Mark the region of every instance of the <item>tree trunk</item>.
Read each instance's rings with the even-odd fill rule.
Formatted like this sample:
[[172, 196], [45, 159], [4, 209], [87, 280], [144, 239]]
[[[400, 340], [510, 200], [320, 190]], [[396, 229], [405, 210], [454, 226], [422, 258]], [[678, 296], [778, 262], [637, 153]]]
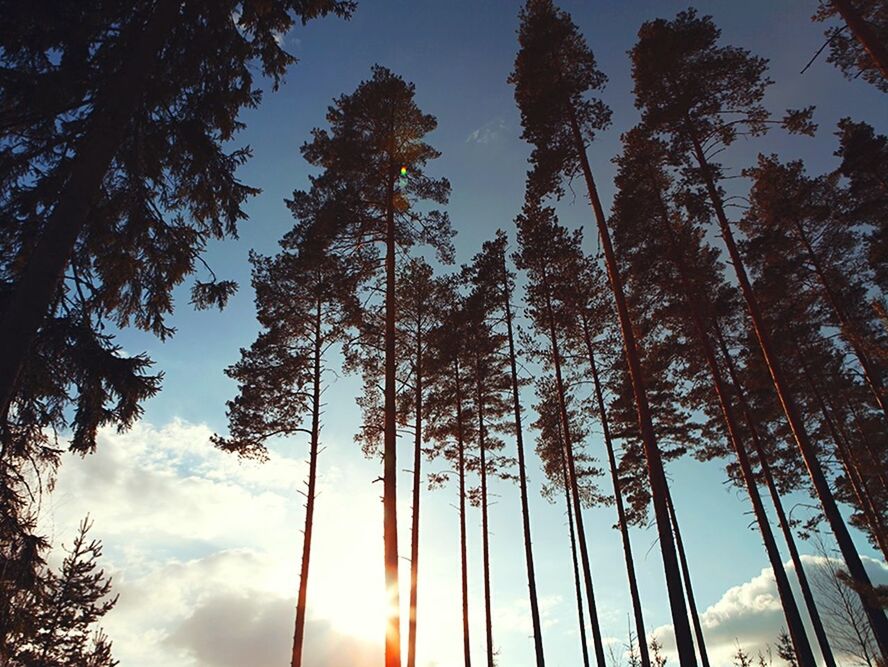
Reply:
[[575, 117], [571, 115], [571, 124], [576, 150], [580, 160], [604, 253], [609, 280], [615, 299], [624, 346], [624, 350], [637, 409], [638, 421], [646, 459], [656, 522], [679, 661], [683, 667], [693, 667], [697, 664], [675, 547], [666, 500], [667, 484], [660, 451], [657, 443], [642, 373], [639, 355], [621, 279], [604, 214], [586, 154], [585, 146]]
[[[688, 131], [710, 200], [716, 215], [740, 288], [748, 307], [754, 331], [774, 385], [776, 392], [819, 498], [851, 577], [861, 586], [861, 590], [868, 590], [872, 585], [842, 517], [811, 442], [797, 406], [790, 392], [780, 363], [775, 353], [757, 300], [754, 294], [732, 232], [703, 150], [689, 122]], [[888, 622], [883, 611], [874, 606], [862, 593], [860, 599], [883, 657], [888, 661]]]
[[704, 320], [703, 309], [696, 295], [700, 291], [694, 289], [689, 269], [677, 240], [662, 193], [657, 188], [657, 194], [664, 234], [668, 243], [670, 258], [677, 271], [685, 302], [689, 309], [697, 340], [709, 370], [731, 444], [735, 452], [744, 483], [776, 582], [790, 636], [800, 667], [816, 667], [814, 656], [767, 516], [745, 446], [740, 437], [740, 432], [727, 389]]
[[687, 595], [687, 600], [696, 638], [702, 666], [706, 667], [710, 665], [701, 623], [692, 586], [688, 564], [679, 526], [668, 484], [666, 489], [668, 509], [671, 523], [674, 532], [680, 565]]
[[840, 463], [845, 471], [846, 476], [872, 534], [885, 558], [888, 559], [888, 535], [881, 519], [864, 484], [855, 458], [846, 437], [844, 430], [833, 418], [820, 391], [816, 385], [807, 367], [803, 364], [801, 368], [814, 397], [832, 439], [836, 447], [835, 452]]
[[723, 337], [720, 326], [716, 320], [714, 327], [717, 339], [728, 370], [730, 379], [734, 386], [743, 412], [745, 421], [769, 491], [785, 541], [789, 550], [801, 590], [812, 625], [826, 667], [837, 667], [828, 638], [813, 595], [790, 525], [784, 510], [782, 500], [771, 470], [767, 455], [762, 444], [742, 385], [739, 380], [732, 358]]
[[876, 476], [878, 477], [882, 492], [888, 492], [888, 477], [886, 477], [886, 469], [884, 459], [873, 446], [867, 434], [859, 413], [850, 399], [846, 395], [845, 400], [846, 405], [854, 420], [856, 430], [864, 445], [875, 469]]
[[606, 664], [592, 581], [591, 570], [585, 536], [575, 463], [572, 448], [572, 438], [566, 404], [565, 391], [562, 377], [560, 353], [548, 283], [544, 287], [546, 294], [546, 305], [550, 334], [550, 339], [556, 382], [556, 389], [558, 396], [561, 428], [563, 439], [564, 454], [568, 468], [574, 517], [576, 524], [577, 540], [579, 544], [590, 620], [593, 636], [593, 641], [597, 664], [602, 667]]
[[866, 382], [877, 404], [888, 421], [888, 404], [886, 404], [882, 379], [877, 369], [860, 343], [833, 287], [803, 227], [799, 221], [795, 219], [794, 226], [819, 279], [824, 290], [827, 300], [839, 323], [839, 329], [846, 341], [851, 347], [861, 367]]
[[423, 386], [423, 368], [422, 329], [420, 322], [417, 326], [416, 334], [414, 400], [415, 406], [412, 511], [411, 554], [411, 569], [410, 610], [408, 633], [408, 650], [407, 667], [416, 667], [417, 604], [418, 598], [419, 538], [419, 523], [421, 494], [422, 430]]
[[572, 558], [577, 606], [579, 628], [584, 667], [589, 667], [589, 658], [582, 597], [582, 591], [577, 552], [577, 541], [574, 526], [573, 512], [571, 498], [571, 485], [565, 457], [562, 457], [562, 466], [564, 482], [565, 502], [566, 502]]
[[634, 560], [625, 512], [615, 453], [611, 438], [605, 404], [587, 320], [584, 314], [582, 321], [583, 330], [594, 387], [598, 410], [608, 457], [620, 530], [637, 634], [639, 638], [639, 653], [642, 667], [651, 666], [640, 598], [634, 564]]
[[520, 498], [521, 504], [525, 555], [536, 660], [537, 667], [544, 667], [545, 663], [543, 649], [540, 615], [537, 594], [531, 535], [527, 488], [526, 470], [517, 369], [510, 300], [511, 296], [508, 287], [508, 276], [504, 260], [503, 266], [504, 282], [504, 308], [508, 338], [512, 393], [516, 434], [516, 443], [518, 458]]
[[462, 396], [461, 392], [459, 362], [454, 359], [456, 398], [458, 457], [459, 479], [459, 496], [461, 571], [462, 612], [463, 629], [464, 659], [465, 667], [471, 667], [470, 635], [469, 626], [468, 576], [466, 515], [465, 474], [465, 447], [463, 427]]
[[483, 582], [485, 606], [485, 622], [487, 666], [494, 667], [494, 654], [492, 630], [491, 596], [490, 583], [489, 546], [489, 522], [487, 500], [487, 476], [486, 445], [484, 415], [484, 405], [481, 378], [481, 370], [476, 358], [476, 386], [478, 413], [478, 423], [479, 431], [478, 435], [480, 459], [482, 534]]
[[321, 300], [318, 298], [314, 324], [313, 379], [311, 428], [308, 482], [306, 498], [306, 510], [302, 558], [293, 645], [291, 667], [301, 667], [306, 613], [307, 590], [313, 525], [313, 517], [316, 492], [317, 470], [317, 462], [319, 446], [320, 416], [321, 350]]
[[102, 182], [138, 108], [145, 88], [144, 84], [170, 30], [174, 27], [181, 2], [177, 0], [159, 0], [153, 14], [144, 27], [129, 26], [126, 33], [134, 44], [121, 68], [98, 95], [85, 134], [69, 167], [69, 172], [38, 241], [14, 287], [0, 319], [0, 383], [0, 419], [5, 419], [16, 390], [18, 378], [34, 340], [55, 299], [78, 238], [85, 227], [90, 210], [100, 195]]
[[882, 44], [870, 25], [864, 21], [850, 0], [831, 0], [832, 4], [841, 15], [852, 32], [872, 60], [873, 64], [881, 73], [884, 78], [888, 81], [888, 49]]
[[385, 654], [385, 667], [401, 667], [400, 614], [398, 544], [397, 524], [396, 401], [396, 378], [395, 335], [396, 310], [395, 295], [395, 261], [396, 255], [394, 213], [394, 190], [395, 168], [392, 164], [389, 168], [386, 219], [386, 253], [385, 260], [386, 282], [385, 307], [385, 374], [384, 397], [384, 444], [383, 448], [384, 482], [383, 504], [384, 508], [384, 552], [387, 620]]

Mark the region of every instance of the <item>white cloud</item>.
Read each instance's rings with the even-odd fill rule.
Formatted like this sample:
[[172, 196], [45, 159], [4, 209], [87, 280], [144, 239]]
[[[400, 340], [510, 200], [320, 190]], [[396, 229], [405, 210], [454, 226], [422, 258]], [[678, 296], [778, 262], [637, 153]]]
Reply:
[[[779, 633], [786, 625], [772, 569], [764, 568], [760, 574], [741, 584], [728, 589], [717, 602], [705, 610], [700, 616], [708, 654], [713, 665], [731, 665], [731, 658], [739, 646], [754, 657], [760, 651], [765, 653], [769, 645], [774, 645]], [[888, 565], [863, 556], [865, 568], [874, 584], [888, 584]], [[654, 629], [653, 633], [662, 643], [666, 652], [675, 661], [674, 638], [671, 624]], [[826, 566], [825, 558], [803, 555], [802, 559], [808, 577], [813, 581]], [[803, 617], [808, 619], [792, 563], [788, 562], [785, 566]], [[817, 655], [816, 641], [812, 630], [808, 627], [808, 636]], [[817, 588], [812, 585], [816, 599], [819, 595]], [[834, 561], [835, 566], [842, 567], [841, 563]]]
[[504, 137], [508, 129], [506, 122], [501, 118], [496, 118], [486, 123], [482, 126], [469, 134], [466, 139], [466, 143], [487, 144], [495, 142]]

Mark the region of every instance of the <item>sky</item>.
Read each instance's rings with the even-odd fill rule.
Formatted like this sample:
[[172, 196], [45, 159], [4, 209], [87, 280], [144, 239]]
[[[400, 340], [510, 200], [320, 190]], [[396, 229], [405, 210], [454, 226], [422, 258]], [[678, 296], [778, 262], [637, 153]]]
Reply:
[[[123, 667], [266, 667], [288, 664], [299, 568], [307, 444], [299, 437], [275, 443], [266, 464], [243, 462], [211, 447], [209, 435], [226, 430], [225, 407], [236, 387], [222, 372], [257, 335], [247, 252], [270, 253], [293, 222], [282, 200], [307, 184], [309, 170], [298, 151], [313, 127], [322, 126], [331, 99], [353, 90], [377, 62], [415, 83], [417, 104], [440, 123], [428, 141], [443, 153], [428, 172], [450, 179], [454, 192], [447, 208], [456, 230], [457, 262], [465, 262], [501, 227], [514, 238], [512, 222], [522, 203], [528, 146], [520, 138], [520, 123], [508, 77], [516, 50], [518, 0], [361, 0], [352, 21], [318, 20], [282, 36], [284, 46], [300, 59], [277, 94], [269, 91], [260, 107], [241, 115], [247, 126], [237, 143], [251, 145], [254, 156], [238, 175], [263, 192], [248, 203], [239, 240], [211, 245], [206, 259], [220, 277], [238, 280], [242, 287], [224, 312], [194, 312], [188, 305], [187, 285], [177, 293], [176, 336], [163, 343], [139, 331], [123, 331], [118, 341], [128, 353], [148, 352], [164, 375], [163, 391], [147, 403], [142, 421], [127, 433], [101, 432], [97, 453], [84, 459], [67, 457], [43, 517], [55, 542], [70, 543], [78, 521], [89, 512], [120, 601], [104, 623]], [[327, 390], [305, 648], [305, 667], [381, 665], [382, 523], [378, 462], [365, 460], [353, 439], [359, 424], [358, 379], [339, 373]], [[739, 644], [753, 652], [773, 641], [783, 623], [773, 579], [742, 494], [725, 483], [723, 464], [682, 460], [670, 465], [669, 472], [713, 665], [726, 665]], [[723, 40], [770, 59], [771, 86], [765, 104], [774, 111], [816, 104], [817, 137], [772, 136], [735, 145], [722, 156], [732, 175], [754, 162], [759, 151], [805, 160], [812, 174], [835, 168], [835, 123], [846, 115], [888, 132], [888, 99], [863, 81], [847, 81], [822, 57], [803, 76], [798, 73], [822, 43], [822, 26], [810, 22], [815, 0], [721, 1], [697, 4], [723, 29]], [[606, 209], [613, 195], [613, 157], [619, 150], [619, 135], [637, 122], [627, 53], [643, 20], [674, 15], [688, 5], [671, 1], [563, 0], [610, 80], [601, 97], [613, 109], [613, 123], [590, 148], [589, 155]], [[418, 652], [421, 667], [454, 667], [461, 662], [457, 496], [452, 486], [426, 493], [423, 503]], [[540, 496], [543, 474], [532, 453], [529, 468], [533, 533], [547, 665], [568, 667], [581, 664], [565, 511]], [[495, 481], [490, 512], [494, 641], [502, 667], [534, 664], [516, 487]], [[613, 508], [595, 508], [584, 514], [602, 631], [618, 656], [628, 638], [630, 604]], [[646, 624], [670, 649], [669, 615], [654, 529], [632, 532]], [[483, 659], [483, 612], [481, 592], [480, 511], [469, 512], [469, 555], [473, 658]], [[558, 207], [562, 222], [571, 227], [592, 225], [588, 204], [579, 189]], [[398, 478], [401, 554], [409, 553], [409, 473]], [[875, 582], [888, 583], [888, 568], [858, 533], [854, 536]], [[800, 545], [814, 570], [825, 564], [809, 544]], [[587, 451], [602, 458], [603, 443], [593, 428]], [[807, 498], [789, 498], [805, 516]], [[411, 443], [403, 440], [398, 455], [406, 462]], [[587, 229], [587, 249], [594, 250], [595, 236]], [[403, 561], [402, 590], [406, 590], [408, 562]]]

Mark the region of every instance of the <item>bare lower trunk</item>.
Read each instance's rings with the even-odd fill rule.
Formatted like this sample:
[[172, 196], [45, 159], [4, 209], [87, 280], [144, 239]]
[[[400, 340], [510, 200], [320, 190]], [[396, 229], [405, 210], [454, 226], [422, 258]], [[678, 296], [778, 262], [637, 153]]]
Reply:
[[396, 255], [394, 213], [394, 169], [392, 165], [388, 177], [388, 201], [386, 225], [386, 254], [385, 261], [386, 283], [385, 306], [385, 358], [383, 476], [384, 492], [383, 496], [384, 516], [384, 554], [387, 620], [385, 650], [385, 667], [401, 667], [400, 616], [400, 606], [398, 568], [397, 500], [396, 423], [396, 378], [395, 335], [396, 310], [395, 299], [395, 259]]
[[601, 667], [605, 665], [605, 656], [594, 594], [589, 556], [585, 536], [575, 463], [572, 449], [573, 443], [567, 410], [564, 385], [562, 376], [560, 352], [548, 284], [546, 287], [546, 305], [552, 355], [556, 381], [564, 456], [567, 463], [577, 538], [579, 545], [593, 641], [597, 664]]
[[480, 379], [480, 369], [476, 364], [478, 415], [480, 464], [481, 492], [482, 534], [483, 581], [485, 608], [485, 626], [487, 663], [488, 667], [494, 667], [494, 654], [492, 630], [492, 621], [489, 552], [489, 528], [488, 505], [486, 445], [484, 415], [484, 405]]
[[306, 511], [302, 557], [292, 655], [291, 667], [302, 667], [302, 650], [304, 638], [304, 630], [307, 607], [307, 592], [313, 525], [313, 516], [316, 492], [317, 464], [319, 445], [320, 417], [321, 348], [321, 303], [319, 299], [316, 310], [314, 334], [315, 343], [314, 348], [312, 405], [309, 468], [306, 498]]
[[457, 431], [458, 451], [459, 485], [460, 546], [461, 558], [462, 623], [463, 629], [464, 663], [465, 667], [471, 667], [470, 635], [469, 627], [468, 574], [466, 516], [465, 471], [465, 448], [463, 424], [462, 401], [459, 364], [456, 360], [454, 363], [456, 394]]
[[702, 666], [706, 667], [710, 665], [701, 623], [691, 581], [689, 568], [678, 522], [670, 491], [667, 485], [667, 501], [671, 524], [674, 532], [682, 575], [687, 596], [687, 600], [699, 651]]
[[508, 276], [504, 261], [503, 267], [504, 281], [504, 307], [507, 329], [511, 376], [511, 384], [516, 432], [516, 443], [518, 458], [519, 482], [525, 555], [536, 660], [537, 667], [544, 667], [545, 662], [543, 650], [540, 615], [537, 594], [531, 535], [527, 488], [526, 470], [517, 369], [512, 320]]
[[[695, 154], [703, 176], [709, 197], [719, 223], [720, 229], [751, 318], [754, 331], [774, 385], [778, 397], [823, 508], [824, 514], [830, 525], [851, 577], [860, 585], [860, 590], [870, 590], [872, 585], [842, 517], [809, 437], [800, 413], [787, 383], [779, 360], [775, 353], [757, 300], [754, 294], [719, 195], [702, 148], [690, 126], [688, 135], [693, 144]], [[861, 594], [860, 599], [883, 658], [888, 660], [888, 622], [883, 611], [873, 604], [867, 595]]]
[[582, 324], [589, 362], [593, 380], [597, 406], [607, 452], [623, 548], [635, 624], [638, 637], [639, 655], [642, 667], [651, 667], [649, 651], [635, 569], [631, 544], [625, 512], [616, 458], [611, 438], [609, 425], [588, 324], [584, 315]]
[[746, 424], [774, 506], [780, 526], [792, 560], [803, 597], [821, 653], [825, 667], [837, 667], [828, 638], [813, 595], [788, 519], [784, 511], [782, 500], [771, 470], [767, 455], [761, 442], [743, 387], [738, 378], [732, 358], [723, 337], [717, 321], [715, 327], [716, 336], [732, 382], [736, 390]]
[[851, 400], [846, 397], [846, 405], [853, 418], [857, 432], [862, 441], [873, 466], [881, 488], [882, 493], [888, 492], [888, 475], [886, 475], [886, 468], [884, 456], [879, 454], [867, 434], [859, 413]]
[[417, 325], [416, 335], [414, 399], [415, 407], [413, 476], [412, 505], [411, 566], [410, 611], [408, 633], [408, 648], [407, 667], [416, 667], [416, 660], [417, 611], [418, 595], [419, 546], [419, 524], [421, 495], [422, 431], [423, 391], [423, 373], [422, 334], [421, 325]]
[[571, 123], [575, 146], [580, 161], [594, 213], [602, 248], [604, 252], [608, 276], [615, 300], [629, 373], [637, 410], [639, 429], [644, 449], [662, 559], [679, 661], [683, 667], [695, 667], [697, 663], [678, 562], [666, 499], [667, 485], [660, 451], [658, 447], [643, 377], [638, 349], [607, 224], [586, 154], [585, 146], [576, 120], [572, 115]]
[[159, 0], [149, 21], [135, 34], [137, 26], [125, 28], [133, 48], [127, 52], [126, 61], [98, 95], [84, 135], [68, 168], [69, 172], [43, 230], [0, 316], [0, 398], [0, 419], [6, 418], [19, 376], [38, 331], [49, 312], [78, 238], [85, 227], [90, 210], [100, 195], [101, 186], [116, 153], [140, 104], [150, 68], [156, 61], [165, 39], [175, 24], [180, 4], [177, 0]]
[[884, 78], [888, 81], [888, 48], [881, 42], [873, 29], [860, 15], [850, 0], [831, 0], [832, 5], [837, 9], [856, 38], [870, 57], [874, 66], [879, 70]]
[[562, 457], [562, 464], [564, 483], [565, 500], [567, 508], [567, 512], [576, 596], [580, 638], [584, 667], [589, 667], [589, 658], [583, 606], [582, 589], [577, 552], [577, 542], [575, 530], [570, 488], [571, 488], [566, 462]]

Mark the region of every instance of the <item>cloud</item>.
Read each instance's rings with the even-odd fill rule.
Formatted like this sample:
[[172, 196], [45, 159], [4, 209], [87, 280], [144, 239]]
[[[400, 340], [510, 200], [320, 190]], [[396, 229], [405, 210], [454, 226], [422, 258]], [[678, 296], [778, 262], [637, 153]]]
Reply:
[[[772, 568], [764, 568], [760, 574], [743, 583], [728, 589], [717, 602], [701, 613], [701, 621], [708, 654], [714, 665], [731, 665], [731, 656], [737, 651], [738, 645], [751, 655], [767, 651], [769, 645], [774, 645], [780, 630], [786, 626]], [[824, 557], [803, 555], [802, 560], [816, 599], [821, 596], [814, 582], [819, 577], [827, 574], [827, 563]], [[888, 568], [886, 564], [864, 556], [864, 565], [874, 584], [888, 584]], [[656, 628], [653, 633], [662, 643], [666, 653], [676, 661], [674, 637], [671, 624]], [[792, 562], [785, 565], [797, 603], [800, 607], [803, 617], [807, 616]], [[811, 628], [807, 627], [809, 638], [816, 653], [817, 651], [815, 638]], [[838, 560], [832, 560], [834, 567], [844, 567]]]
[[489, 144], [498, 141], [504, 137], [508, 131], [508, 127], [505, 121], [501, 118], [496, 118], [486, 123], [482, 126], [469, 134], [466, 139], [466, 143], [485, 144]]

